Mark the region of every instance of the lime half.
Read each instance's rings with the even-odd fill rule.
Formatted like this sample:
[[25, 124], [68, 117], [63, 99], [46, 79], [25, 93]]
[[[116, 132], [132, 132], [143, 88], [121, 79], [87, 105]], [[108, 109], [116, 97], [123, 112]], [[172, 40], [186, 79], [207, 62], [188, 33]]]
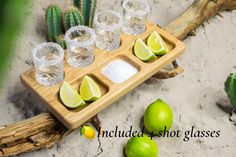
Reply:
[[61, 87], [60, 90], [60, 97], [64, 105], [69, 108], [77, 108], [81, 106], [84, 106], [86, 104], [78, 93], [69, 83], [65, 82], [64, 82]]
[[163, 55], [169, 52], [169, 51], [165, 43], [161, 37], [158, 33], [158, 32], [155, 31], [148, 37], [147, 44], [153, 52], [157, 55]]
[[99, 87], [93, 79], [86, 75], [82, 81], [81, 85], [80, 86], [80, 91], [81, 97], [84, 99], [82, 100], [88, 101], [92, 101], [96, 100], [101, 97], [101, 92]]
[[142, 41], [144, 40], [138, 39], [137, 40], [135, 43], [134, 48], [134, 52], [137, 57], [141, 60], [146, 62], [151, 61], [157, 58], [150, 48]]

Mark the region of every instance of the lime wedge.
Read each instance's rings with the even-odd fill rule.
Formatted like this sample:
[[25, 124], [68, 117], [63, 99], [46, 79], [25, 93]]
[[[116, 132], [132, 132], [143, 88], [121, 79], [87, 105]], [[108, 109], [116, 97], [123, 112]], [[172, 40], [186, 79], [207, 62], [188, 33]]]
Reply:
[[169, 51], [165, 43], [161, 37], [158, 33], [158, 32], [155, 31], [148, 37], [147, 44], [153, 52], [157, 55], [163, 55], [169, 52]]
[[78, 93], [69, 83], [65, 82], [64, 82], [61, 87], [60, 90], [60, 97], [64, 105], [69, 108], [77, 108], [86, 104], [79, 94]]
[[92, 101], [96, 100], [101, 97], [101, 92], [99, 87], [93, 79], [86, 75], [82, 81], [81, 85], [80, 86], [80, 91], [81, 97], [84, 99], [82, 100], [88, 101]]
[[135, 54], [140, 60], [148, 62], [149, 61], [151, 61], [157, 58], [153, 52], [151, 50], [143, 41], [144, 40], [138, 39], [137, 40], [135, 43], [134, 48], [134, 52]]

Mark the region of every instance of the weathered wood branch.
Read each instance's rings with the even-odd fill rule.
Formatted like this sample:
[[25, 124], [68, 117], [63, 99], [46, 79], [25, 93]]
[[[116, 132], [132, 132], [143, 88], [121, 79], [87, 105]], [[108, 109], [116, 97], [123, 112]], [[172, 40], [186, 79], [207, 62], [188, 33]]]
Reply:
[[186, 11], [181, 15], [165, 27], [163, 28], [166, 30], [178, 38], [178, 39], [183, 40], [195, 33], [196, 28], [211, 17], [217, 14], [221, 11], [230, 10], [236, 9], [236, 0], [195, 0], [192, 5], [188, 7]]
[[[164, 28], [166, 30], [172, 34], [179, 39], [182, 40], [186, 39], [189, 36], [194, 36], [196, 28], [211, 17], [217, 14], [221, 11], [230, 10], [236, 9], [236, 0], [195, 0], [192, 5], [188, 7], [186, 11], [181, 15]], [[174, 70], [168, 71], [162, 70], [153, 76], [154, 78], [161, 79], [166, 79], [174, 77], [179, 74], [183, 72], [183, 68], [179, 67], [177, 68], [172, 69]]]
[[46, 147], [46, 148], [50, 147], [61, 140], [63, 136], [70, 132], [68, 129], [67, 129], [61, 124], [49, 113], [43, 113], [32, 118], [13, 124], [1, 127], [0, 130], [0, 156], [7, 156], [17, 154], [24, 152]]
[[[65, 127], [49, 113], [43, 113], [32, 118], [13, 124], [1, 127], [0, 128], [0, 156], [8, 156], [30, 151], [41, 148], [47, 148], [57, 143], [70, 134], [74, 130], [69, 130]], [[190, 35], [192, 35], [196, 28], [211, 17], [219, 13], [220, 11], [236, 9], [236, 0], [195, 0], [191, 6], [180, 16], [164, 28], [171, 33], [181, 40], [183, 40]], [[155, 76], [158, 78], [169, 78], [170, 76], [174, 76], [182, 71], [181, 67], [176, 66], [174, 62], [174, 71], [167, 72], [163, 75]], [[93, 120], [97, 125], [97, 120]]]

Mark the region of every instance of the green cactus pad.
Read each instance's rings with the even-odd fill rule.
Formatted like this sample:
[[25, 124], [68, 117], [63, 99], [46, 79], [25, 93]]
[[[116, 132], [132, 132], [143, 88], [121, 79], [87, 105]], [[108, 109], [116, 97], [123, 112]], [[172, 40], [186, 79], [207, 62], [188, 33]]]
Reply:
[[79, 25], [82, 25], [83, 24], [83, 20], [82, 16], [80, 12], [77, 8], [73, 7], [71, 7], [65, 12], [64, 17], [64, 26], [65, 30], [67, 30], [72, 27]]
[[95, 11], [96, 6], [97, 2], [97, 0], [74, 0], [74, 5], [78, 7], [79, 9], [80, 7], [80, 10], [83, 16], [83, 24], [90, 27], [93, 27], [93, 22]]
[[67, 48], [66, 43], [64, 39], [64, 35], [61, 35], [57, 37], [57, 41], [56, 42], [60, 45], [61, 45], [62, 48], [65, 49]]
[[56, 41], [58, 36], [62, 34], [62, 24], [61, 11], [59, 7], [55, 5], [51, 5], [47, 8], [46, 13], [46, 18], [47, 22], [48, 34], [49, 41], [57, 42]]
[[236, 106], [236, 73], [233, 74], [233, 73], [229, 75], [225, 83], [225, 91], [227, 94], [231, 103], [235, 108]]

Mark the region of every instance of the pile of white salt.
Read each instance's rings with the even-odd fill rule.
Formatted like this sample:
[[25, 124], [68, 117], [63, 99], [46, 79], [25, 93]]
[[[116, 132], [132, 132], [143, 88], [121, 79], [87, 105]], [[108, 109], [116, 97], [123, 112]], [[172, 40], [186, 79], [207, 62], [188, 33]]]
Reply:
[[133, 66], [127, 62], [126, 62], [122, 60], [117, 60], [110, 62], [106, 67], [102, 69], [102, 73], [110, 80], [115, 83], [121, 83], [127, 80], [137, 73], [138, 73], [138, 69]]

